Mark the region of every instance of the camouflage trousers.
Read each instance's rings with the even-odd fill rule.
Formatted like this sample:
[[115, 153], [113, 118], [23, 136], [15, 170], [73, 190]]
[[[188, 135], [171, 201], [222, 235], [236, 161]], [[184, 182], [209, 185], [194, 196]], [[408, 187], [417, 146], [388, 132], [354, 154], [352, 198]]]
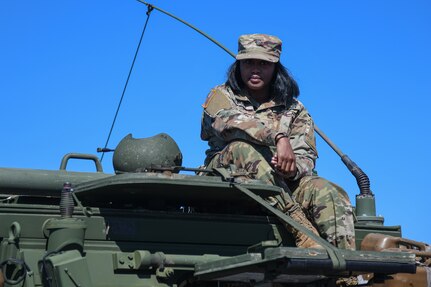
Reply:
[[307, 176], [295, 181], [288, 181], [276, 172], [270, 164], [270, 160], [272, 156], [272, 152], [268, 147], [256, 145], [241, 141], [235, 141], [226, 146], [221, 152], [215, 155], [207, 165], [208, 168], [217, 167], [222, 167], [230, 169], [235, 168], [235, 173], [251, 179], [257, 179], [269, 184], [281, 187], [286, 193], [281, 200], [276, 198], [267, 198], [266, 200], [281, 209], [286, 203], [286, 201], [293, 200], [297, 202], [301, 205], [304, 212], [317, 229], [322, 237], [335, 246], [344, 249], [355, 250], [354, 220], [352, 206], [346, 192], [339, 186], [323, 178], [316, 176]]

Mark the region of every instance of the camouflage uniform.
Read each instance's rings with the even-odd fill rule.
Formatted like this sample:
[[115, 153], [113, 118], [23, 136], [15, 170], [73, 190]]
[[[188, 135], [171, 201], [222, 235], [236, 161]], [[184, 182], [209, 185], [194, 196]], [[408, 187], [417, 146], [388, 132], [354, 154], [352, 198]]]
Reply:
[[[234, 166], [238, 170], [242, 170], [249, 178], [261, 180], [266, 183], [283, 187], [286, 192], [290, 190], [293, 198], [302, 205], [304, 211], [317, 228], [321, 236], [333, 244], [341, 248], [350, 249], [355, 249], [353, 218], [352, 208], [348, 196], [345, 191], [336, 185], [322, 178], [313, 175], [317, 153], [315, 142], [313, 121], [301, 102], [295, 99], [287, 106], [280, 98], [275, 97], [271, 100], [260, 105], [251, 98], [235, 94], [227, 85], [221, 85], [214, 88], [209, 94], [203, 106], [204, 110], [202, 119], [201, 138], [209, 143], [209, 148], [206, 152], [205, 165], [209, 167], [229, 167]], [[274, 170], [270, 163], [272, 157], [276, 151], [275, 136], [281, 132], [289, 137], [292, 148], [296, 157], [297, 173], [293, 178], [286, 179]]]

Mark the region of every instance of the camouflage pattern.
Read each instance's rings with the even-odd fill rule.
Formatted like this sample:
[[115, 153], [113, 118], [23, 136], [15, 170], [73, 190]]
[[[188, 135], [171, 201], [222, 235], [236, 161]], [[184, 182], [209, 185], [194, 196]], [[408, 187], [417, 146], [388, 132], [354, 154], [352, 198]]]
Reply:
[[206, 166], [209, 168], [220, 167], [228, 168], [232, 174], [252, 179], [257, 179], [267, 184], [280, 186], [281, 185], [286, 185], [281, 177], [276, 175], [274, 170], [267, 159], [272, 154], [271, 150], [267, 147], [254, 144], [243, 141], [233, 141], [221, 152], [216, 154]]
[[355, 250], [354, 218], [352, 206], [346, 192], [339, 186], [323, 178], [316, 176], [307, 176], [289, 185], [293, 191], [292, 195], [295, 200], [301, 204], [308, 217], [312, 218], [321, 236], [334, 245], [340, 248]]
[[[209, 147], [205, 163], [206, 167], [224, 167], [230, 169], [232, 173], [242, 177], [260, 180], [268, 184], [279, 186], [293, 197], [302, 207], [304, 211], [317, 228], [321, 236], [339, 248], [355, 249], [353, 218], [352, 207], [346, 192], [338, 186], [322, 178], [313, 176], [313, 171], [317, 154], [315, 141], [313, 121], [304, 106], [296, 99], [288, 106], [276, 97], [270, 101], [260, 105], [245, 96], [235, 95], [225, 84], [214, 88], [207, 97], [202, 118], [201, 139], [208, 141]], [[280, 174], [274, 170], [270, 163], [272, 157], [276, 151], [274, 138], [281, 133], [288, 135], [295, 155], [298, 172], [294, 178], [286, 179]], [[287, 193], [281, 198], [268, 198], [268, 202], [281, 209], [291, 200]]]
[[269, 35], [263, 34], [249, 34], [247, 35], [243, 35], [239, 37], [238, 46], [238, 53], [236, 57], [237, 60], [252, 59], [259, 59], [275, 63], [279, 61], [280, 56], [282, 48], [282, 41], [277, 37]]
[[[274, 170], [266, 159], [266, 157], [270, 156], [272, 153], [268, 147], [253, 144], [242, 141], [233, 141], [221, 152], [216, 154], [207, 166], [208, 168], [223, 167], [229, 170], [231, 174], [244, 180], [249, 179], [257, 179], [267, 184], [279, 186], [285, 191], [290, 190], [282, 177], [277, 175]], [[265, 199], [273, 206], [281, 210], [296, 203], [289, 194], [282, 192], [280, 197], [269, 197]]]
[[276, 135], [281, 133], [289, 135], [291, 145], [296, 157], [297, 173], [293, 180], [298, 179], [306, 175], [312, 175], [317, 155], [314, 132], [314, 125], [311, 117], [301, 102], [295, 99], [288, 108], [281, 98], [275, 98], [261, 105], [245, 96], [234, 94], [229, 87], [222, 85], [216, 87], [210, 92], [204, 105], [204, 111], [202, 120], [201, 139], [208, 141], [209, 147], [205, 164], [217, 153], [221, 151], [233, 140], [241, 140], [270, 148], [271, 153], [267, 153], [266, 158], [269, 162], [276, 149], [275, 140]]

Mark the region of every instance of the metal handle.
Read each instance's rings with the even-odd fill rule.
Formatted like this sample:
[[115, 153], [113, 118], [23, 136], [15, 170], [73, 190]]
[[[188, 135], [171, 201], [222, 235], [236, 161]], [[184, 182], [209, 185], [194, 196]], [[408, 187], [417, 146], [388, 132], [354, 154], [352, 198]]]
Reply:
[[67, 153], [62, 159], [60, 167], [60, 170], [66, 170], [66, 165], [67, 167], [68, 160], [72, 158], [77, 159], [91, 160], [94, 161], [96, 168], [97, 172], [103, 172], [103, 169], [100, 161], [98, 157], [94, 155], [90, 154], [72, 153]]

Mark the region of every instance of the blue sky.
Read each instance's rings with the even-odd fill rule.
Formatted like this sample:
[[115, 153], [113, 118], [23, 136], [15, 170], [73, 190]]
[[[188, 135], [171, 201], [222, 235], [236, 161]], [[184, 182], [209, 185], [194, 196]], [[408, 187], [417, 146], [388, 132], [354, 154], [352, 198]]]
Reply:
[[[236, 51], [238, 35], [249, 33], [266, 33], [279, 36], [283, 41], [282, 63], [290, 70], [301, 89], [300, 100], [305, 104], [319, 127], [368, 174], [377, 202], [377, 213], [385, 217], [385, 225], [401, 225], [404, 237], [431, 243], [431, 222], [429, 218], [431, 195], [428, 185], [430, 156], [431, 38], [431, 1], [370, 0], [356, 1], [232, 1], [228, 0], [208, 1], [155, 1], [151, 3], [191, 23], [215, 38], [232, 51]], [[58, 169], [63, 155], [69, 152], [96, 153], [96, 148], [104, 146], [146, 18], [147, 7], [137, 1], [82, 1], [24, 1], [0, 1], [0, 167]], [[184, 157], [183, 166], [196, 167], [202, 163], [206, 146], [199, 138], [201, 107], [210, 88], [225, 81], [226, 70], [233, 60], [228, 54], [189, 28], [156, 10], [151, 15], [138, 57], [108, 147], [114, 148], [123, 137], [130, 133], [136, 138], [148, 137], [164, 131], [177, 140]], [[319, 174], [344, 187], [354, 203], [359, 191], [353, 178], [332, 150], [318, 138], [319, 157], [317, 167]], [[67, 169], [91, 171], [93, 165], [72, 162]], [[112, 154], [106, 154], [103, 160], [104, 171], [112, 173]]]

